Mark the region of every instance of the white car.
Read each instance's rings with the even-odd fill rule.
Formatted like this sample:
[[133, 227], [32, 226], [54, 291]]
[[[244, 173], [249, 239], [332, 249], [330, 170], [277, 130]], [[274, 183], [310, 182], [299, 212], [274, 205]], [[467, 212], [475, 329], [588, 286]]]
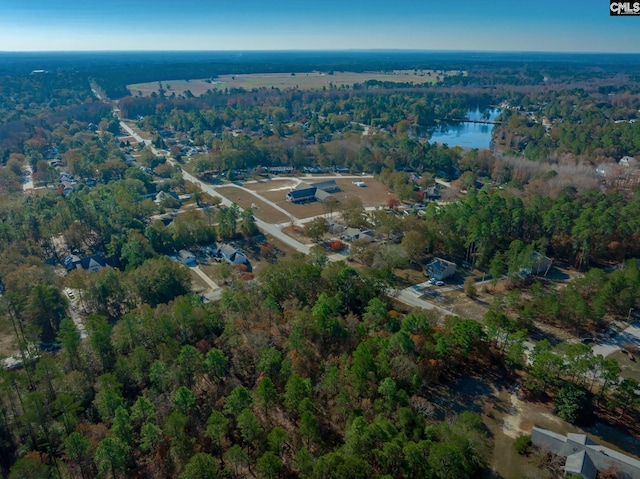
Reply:
[[437, 286], [444, 286], [445, 283], [442, 281], [436, 281], [435, 284]]

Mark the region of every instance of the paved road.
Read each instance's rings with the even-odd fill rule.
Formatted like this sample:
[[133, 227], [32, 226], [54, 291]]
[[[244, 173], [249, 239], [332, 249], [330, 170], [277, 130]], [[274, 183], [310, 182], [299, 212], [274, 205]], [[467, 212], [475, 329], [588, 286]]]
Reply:
[[26, 169], [27, 175], [23, 184], [23, 191], [31, 190], [34, 189], [34, 185], [32, 176], [33, 172], [33, 170], [30, 162], [27, 162], [25, 169]]
[[[309, 246], [298, 241], [283, 232], [281, 227], [256, 218], [256, 225], [266, 234], [268, 234], [298, 251], [308, 254], [310, 250]], [[218, 192], [216, 188], [211, 185], [208, 185], [185, 171], [183, 171], [183, 178], [188, 181], [200, 187], [202, 191], [221, 199], [223, 205], [227, 206], [231, 206], [232, 202]], [[173, 164], [176, 164], [175, 161], [169, 158], [168, 161]]]
[[[308, 255], [311, 247], [296, 240], [282, 231], [284, 224], [272, 224], [256, 218], [256, 224], [262, 231], [294, 249]], [[434, 309], [445, 315], [455, 314], [450, 310], [446, 309], [415, 295], [411, 288], [399, 290], [394, 290], [391, 294], [394, 298], [409, 306], [427, 309]], [[217, 188], [203, 182], [189, 173], [183, 170], [182, 174], [184, 179], [200, 187], [202, 191], [214, 197], [220, 198], [222, 204], [228, 207], [233, 203], [218, 191], [225, 187]], [[178, 165], [175, 160], [154, 148], [149, 140], [145, 140], [141, 137], [127, 124], [121, 121], [121, 127], [138, 141], [148, 145], [153, 153], [158, 156], [167, 156], [167, 161], [174, 165]], [[372, 178], [372, 175], [342, 175], [341, 178], [353, 179]], [[337, 261], [346, 259], [343, 255], [330, 255], [329, 261]], [[313, 180], [320, 180], [335, 179], [335, 176], [317, 176]], [[255, 195], [264, 202], [263, 197], [248, 189], [239, 187]], [[281, 177], [281, 179], [300, 181], [297, 177]], [[220, 292], [214, 291], [215, 296], [219, 296]], [[286, 214], [295, 218], [290, 213], [283, 210]], [[277, 205], [267, 202], [279, 209]]]
[[640, 322], [635, 322], [630, 325], [621, 332], [599, 344], [595, 344], [592, 348], [593, 354], [596, 355], [600, 354], [605, 357], [606, 357], [630, 345], [640, 346]]
[[400, 301], [405, 304], [410, 306], [429, 310], [433, 309], [444, 315], [454, 315], [453, 311], [445, 309], [418, 296], [413, 292], [412, 287], [399, 290], [395, 290], [390, 296]]
[[[141, 137], [128, 125], [123, 121], [120, 121], [120, 125], [122, 129], [123, 129], [138, 142], [147, 145], [151, 145], [151, 140], [146, 140]], [[162, 156], [155, 149], [154, 153], [158, 156]]]
[[[600, 354], [606, 357], [621, 349], [628, 343], [640, 346], [640, 323], [634, 323], [617, 335], [600, 344], [595, 344], [592, 349], [594, 355]], [[416, 287], [400, 290], [394, 290], [389, 294], [396, 299], [410, 306], [429, 310], [434, 309], [445, 315], [454, 315], [453, 311], [443, 308], [426, 300], [416, 292]], [[282, 225], [270, 224], [256, 218], [256, 223], [263, 232], [274, 237], [298, 251], [308, 254], [310, 247], [285, 234], [282, 230]], [[205, 192], [214, 197], [218, 197], [223, 205], [229, 206], [233, 203], [222, 195], [212, 186], [204, 183], [189, 173], [183, 171], [183, 176], [185, 180], [197, 185]], [[215, 301], [221, 298], [222, 289], [205, 274], [200, 268], [196, 266], [195, 271], [213, 290], [203, 295], [207, 301]], [[120, 121], [120, 126], [138, 142], [149, 146], [154, 154], [158, 156], [168, 156], [153, 147], [150, 140], [145, 140], [123, 121]], [[83, 338], [87, 333], [81, 317], [76, 307], [75, 300], [70, 303], [70, 315]], [[238, 187], [268, 203], [275, 208], [294, 218], [291, 214], [249, 189], [239, 186]], [[22, 360], [18, 357], [11, 357], [2, 360], [6, 368]], [[527, 341], [525, 344], [528, 363], [530, 354], [534, 347], [533, 342]], [[345, 260], [344, 256], [337, 254], [329, 256], [330, 261]], [[326, 177], [314, 177], [314, 180], [334, 179], [335, 175]], [[301, 182], [300, 178], [292, 177], [282, 177], [278, 179], [287, 179]], [[430, 286], [426, 282], [416, 286], [418, 290]], [[436, 180], [440, 185], [450, 187], [450, 183], [440, 180]], [[366, 176], [344, 176], [344, 178], [372, 178]], [[175, 161], [169, 157], [168, 161], [175, 166]], [[302, 221], [309, 221], [312, 219], [306, 219]]]

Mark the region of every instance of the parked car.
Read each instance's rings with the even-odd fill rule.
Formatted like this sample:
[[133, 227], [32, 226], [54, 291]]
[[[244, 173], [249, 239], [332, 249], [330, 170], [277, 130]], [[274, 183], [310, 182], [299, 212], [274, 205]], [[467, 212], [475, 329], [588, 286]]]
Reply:
[[444, 286], [445, 283], [442, 281], [436, 281], [435, 284], [437, 286]]

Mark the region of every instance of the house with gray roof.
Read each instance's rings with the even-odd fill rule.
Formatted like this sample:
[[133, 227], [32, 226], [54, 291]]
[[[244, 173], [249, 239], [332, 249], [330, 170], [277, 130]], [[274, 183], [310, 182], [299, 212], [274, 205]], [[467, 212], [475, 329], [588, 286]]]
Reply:
[[348, 227], [343, 232], [341, 238], [346, 241], [351, 242], [359, 240], [363, 240], [367, 242], [374, 242], [375, 240], [373, 233], [369, 230], [362, 231], [356, 228]]
[[64, 258], [62, 262], [68, 272], [70, 272], [75, 269], [81, 269], [91, 273], [96, 272], [109, 265], [107, 259], [100, 254], [80, 258], [78, 255], [70, 255]]
[[340, 191], [340, 187], [339, 186], [335, 180], [326, 180], [328, 181], [317, 182], [310, 185], [314, 186], [318, 189], [329, 193], [334, 192]]
[[331, 193], [341, 190], [335, 180], [329, 180], [312, 184], [308, 184], [303, 182], [286, 194], [286, 200], [295, 203], [301, 203], [311, 201], [325, 202], [332, 198], [336, 199]]
[[235, 265], [244, 264], [248, 264], [248, 260], [246, 256], [241, 252], [231, 245], [227, 244], [218, 244], [218, 255], [223, 259], [230, 264]]
[[597, 443], [587, 436], [583, 434], [570, 433], [565, 436], [545, 429], [534, 426], [531, 433], [531, 439], [533, 444], [541, 448], [548, 450], [556, 455], [566, 457], [564, 469], [565, 474], [579, 474], [585, 479], [596, 479], [598, 471], [613, 470], [617, 471], [620, 477], [632, 479], [640, 479], [640, 460], [601, 445]]
[[456, 270], [456, 264], [441, 258], [434, 258], [427, 266], [425, 271], [425, 275], [431, 278], [433, 278], [439, 281], [443, 280], [455, 274]]

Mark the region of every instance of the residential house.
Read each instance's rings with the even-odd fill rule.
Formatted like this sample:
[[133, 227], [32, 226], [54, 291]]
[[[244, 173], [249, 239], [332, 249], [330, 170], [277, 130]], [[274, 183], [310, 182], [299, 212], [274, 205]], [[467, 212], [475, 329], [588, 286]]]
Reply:
[[316, 200], [322, 203], [325, 203], [332, 199], [337, 201], [336, 197], [330, 193], [321, 189], [316, 189], [315, 197], [315, 201]]
[[75, 180], [74, 176], [70, 174], [65, 172], [61, 172], [59, 175], [59, 178], [60, 182], [70, 182], [75, 181]]
[[277, 166], [275, 167], [269, 167], [268, 169], [269, 173], [276, 174], [276, 175], [281, 174], [291, 174], [293, 171], [293, 167], [287, 166]]
[[345, 229], [341, 237], [345, 241], [352, 242], [358, 240], [363, 240], [367, 242], [374, 242], [375, 240], [374, 236], [372, 232], [368, 230], [362, 231], [358, 229], [349, 227]]
[[329, 232], [333, 234], [341, 234], [348, 228], [344, 225], [330, 220], [329, 223]]
[[244, 264], [248, 264], [248, 260], [244, 254], [232, 246], [228, 244], [218, 244], [218, 255], [224, 259], [227, 263], [234, 265]]
[[339, 186], [334, 180], [331, 180], [312, 184], [300, 183], [297, 187], [286, 194], [286, 200], [295, 203], [301, 203], [311, 201], [325, 202], [336, 197], [330, 193], [341, 190]]
[[[315, 201], [316, 197], [317, 188], [302, 183], [297, 189], [292, 190], [286, 194], [286, 200], [295, 203], [301, 203], [311, 201]], [[305, 185], [305, 187], [300, 187], [301, 185]]]
[[100, 254], [90, 256], [81, 258], [77, 255], [70, 255], [64, 258], [62, 262], [68, 272], [70, 272], [75, 269], [81, 269], [91, 273], [98, 271], [109, 265], [109, 261]]
[[328, 181], [324, 181], [311, 184], [311, 186], [315, 186], [318, 189], [329, 193], [341, 191], [339, 186], [335, 180], [326, 180]]
[[599, 444], [583, 434], [570, 433], [565, 436], [551, 431], [534, 426], [531, 433], [531, 440], [534, 445], [548, 450], [556, 455], [566, 457], [564, 469], [566, 474], [579, 474], [585, 479], [596, 479], [598, 471], [613, 470], [618, 471], [619, 477], [640, 478], [640, 460], [634, 458]]
[[620, 159], [618, 163], [622, 166], [627, 167], [629, 168], [634, 167], [634, 168], [638, 166], [638, 159], [637, 161], [634, 157], [628, 156], [624, 156], [624, 157]]
[[57, 191], [62, 191], [62, 192], [65, 196], [75, 191], [78, 184], [74, 181], [62, 181], [60, 185], [60, 189]]
[[312, 166], [310, 167], [303, 167], [302, 170], [304, 173], [309, 174], [320, 174], [324, 172], [323, 169], [318, 166]]
[[163, 191], [159, 191], [155, 196], [154, 202], [159, 205], [163, 203], [166, 200], [174, 200], [180, 204], [181, 204], [181, 201], [179, 196], [176, 192], [172, 191], [165, 192]]
[[455, 274], [456, 270], [456, 264], [441, 258], [434, 258], [426, 267], [425, 275], [431, 278], [433, 278], [439, 281], [443, 280]]
[[440, 187], [437, 185], [432, 185], [434, 186], [430, 186], [424, 190], [425, 195], [427, 199], [432, 200], [436, 200], [440, 198]]
[[45, 152], [44, 157], [47, 161], [48, 160], [54, 159], [58, 157], [59, 152], [56, 146], [52, 146]]

